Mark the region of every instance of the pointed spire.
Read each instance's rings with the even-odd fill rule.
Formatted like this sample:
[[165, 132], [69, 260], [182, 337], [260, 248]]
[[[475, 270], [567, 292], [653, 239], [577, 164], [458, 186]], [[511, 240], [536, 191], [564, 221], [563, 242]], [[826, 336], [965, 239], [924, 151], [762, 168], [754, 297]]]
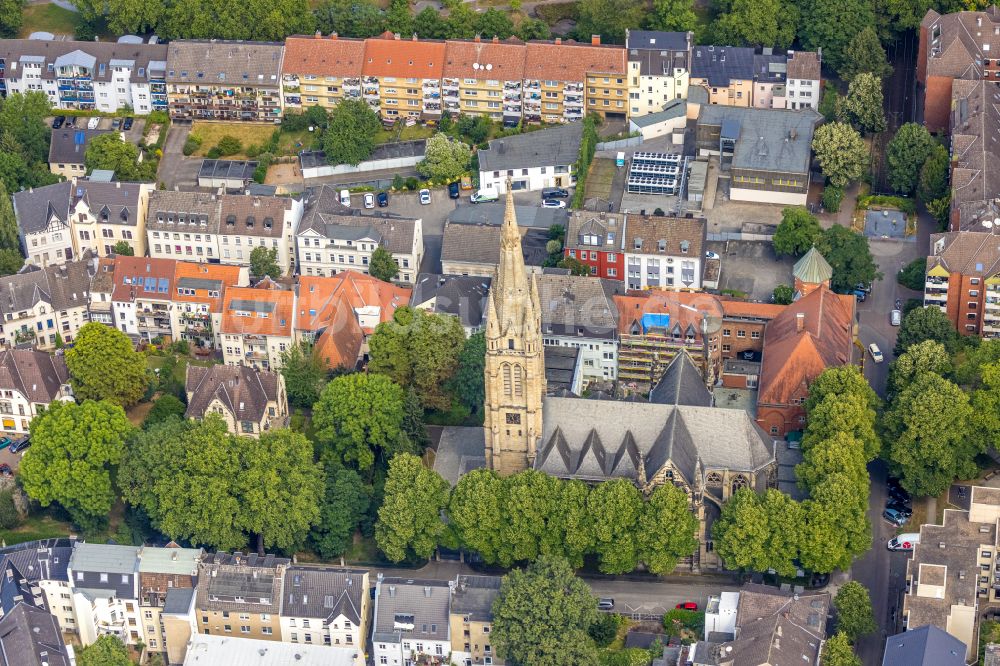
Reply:
[[506, 197], [504, 218], [502, 226], [502, 248], [508, 248], [516, 246], [520, 249], [521, 238], [516, 217], [512, 186], [512, 181], [508, 178], [506, 185]]

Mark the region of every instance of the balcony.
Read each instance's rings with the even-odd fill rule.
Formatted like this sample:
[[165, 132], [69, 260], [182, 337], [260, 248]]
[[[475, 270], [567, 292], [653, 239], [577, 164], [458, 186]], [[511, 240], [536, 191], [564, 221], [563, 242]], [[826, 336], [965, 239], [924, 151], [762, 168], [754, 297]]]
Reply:
[[948, 280], [944, 278], [927, 277], [925, 281], [925, 289], [932, 288], [948, 289]]
[[925, 304], [930, 303], [938, 305], [944, 305], [947, 301], [947, 293], [936, 293], [926, 292], [924, 298]]
[[446, 91], [453, 90], [457, 92], [459, 88], [459, 79], [453, 79], [445, 78], [443, 81], [443, 86]]
[[582, 83], [568, 83], [564, 88], [564, 93], [571, 93], [575, 92], [578, 93], [582, 93], [584, 87]]

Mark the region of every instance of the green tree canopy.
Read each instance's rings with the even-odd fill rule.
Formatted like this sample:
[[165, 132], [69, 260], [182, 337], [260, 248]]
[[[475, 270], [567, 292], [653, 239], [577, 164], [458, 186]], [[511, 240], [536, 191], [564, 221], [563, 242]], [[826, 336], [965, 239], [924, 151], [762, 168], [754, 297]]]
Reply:
[[924, 287], [926, 267], [926, 257], [917, 257], [900, 270], [897, 276], [897, 281], [903, 286], [915, 291], [923, 291]]
[[821, 662], [822, 666], [862, 666], [862, 660], [854, 654], [850, 640], [845, 633], [838, 633], [826, 641], [823, 651]]
[[385, 494], [375, 528], [375, 539], [380, 549], [390, 561], [399, 562], [410, 557], [429, 558], [440, 542], [445, 528], [439, 516], [448, 504], [449, 485], [440, 475], [424, 466], [420, 458], [411, 454], [396, 455], [389, 463], [389, 470], [385, 485]]
[[868, 284], [882, 277], [872, 256], [867, 238], [842, 225], [834, 224], [831, 228], [825, 229], [816, 242], [816, 246], [833, 270], [831, 281], [831, 288], [840, 293], [848, 293], [858, 284]]
[[653, 9], [648, 18], [649, 27], [654, 30], [684, 32], [693, 31], [698, 27], [698, 19], [694, 9], [694, 4], [692, 0], [653, 0]]
[[[860, 487], [868, 483], [864, 445], [848, 431], [835, 432], [825, 439], [814, 440], [808, 447], [804, 446], [803, 461], [796, 466], [796, 476], [800, 487], [809, 490], [817, 486], [835, 472], [842, 472]], [[824, 406], [832, 401], [837, 402], [836, 398], [828, 398]]]
[[722, 514], [713, 526], [713, 537], [715, 548], [727, 567], [755, 571], [773, 569], [782, 575], [794, 575], [796, 568], [795, 560], [798, 554], [800, 535], [804, 521], [804, 515], [801, 505], [785, 494], [775, 489], [769, 489], [762, 497], [747, 487], [737, 491], [723, 507]]
[[813, 488], [811, 498], [801, 504], [805, 518], [800, 541], [800, 562], [806, 569], [819, 573], [827, 573], [837, 568], [845, 569], [850, 566], [852, 559], [871, 548], [871, 529], [867, 518], [868, 500], [867, 488], [859, 488], [856, 479], [846, 473], [835, 473], [828, 476]]
[[605, 573], [625, 573], [633, 570], [637, 567], [639, 552], [638, 531], [636, 527], [643, 510], [643, 499], [633, 483], [624, 479], [615, 479], [598, 484], [590, 493], [587, 500], [587, 505], [594, 522], [595, 550], [600, 557], [600, 570]]
[[526, 666], [534, 664], [550, 666], [598, 666], [596, 649], [587, 631], [597, 617], [596, 602], [588, 586], [575, 576], [568, 563], [563, 558], [543, 556], [523, 570], [515, 569], [504, 577], [493, 607], [494, 622], [491, 637], [498, 654], [510, 664]]
[[782, 220], [776, 229], [773, 238], [774, 247], [776, 254], [798, 256], [805, 254], [813, 245], [823, 231], [816, 218], [803, 207], [789, 207], [782, 210]]
[[504, 547], [501, 537], [507, 502], [507, 482], [492, 470], [478, 469], [466, 474], [460, 478], [451, 495], [448, 512], [449, 524], [456, 532], [461, 546], [479, 553], [485, 563], [494, 563], [499, 560], [500, 552]]
[[297, 408], [310, 408], [319, 400], [320, 394], [326, 382], [327, 372], [326, 363], [312, 344], [306, 341], [301, 342], [288, 348], [281, 356], [282, 360], [281, 373], [285, 381], [286, 394], [290, 405]]
[[[812, 146], [823, 173], [834, 186], [842, 188], [861, 178], [868, 163], [869, 152], [860, 135], [854, 128], [847, 124], [839, 122], [832, 122], [823, 125], [815, 131]], [[826, 3], [831, 0], [821, 0]]]
[[74, 341], [74, 347], [66, 351], [65, 360], [76, 397], [81, 400], [109, 400], [125, 407], [135, 404], [141, 398], [149, 384], [149, 374], [144, 356], [135, 350], [131, 341], [125, 333], [100, 323], [91, 323], [83, 325]]
[[483, 406], [485, 399], [485, 360], [486, 352], [485, 333], [480, 331], [465, 340], [458, 358], [458, 366], [451, 380], [450, 389], [453, 395], [473, 413], [478, 412]]
[[305, 0], [177, 0], [165, 6], [167, 10], [160, 23], [159, 34], [170, 39], [220, 39], [254, 41], [279, 41], [292, 34], [309, 34], [313, 31], [314, 21], [309, 2]]
[[935, 142], [927, 158], [920, 169], [917, 191], [918, 196], [925, 204], [948, 196], [948, 178], [950, 174], [950, 157], [946, 148], [942, 145]]
[[256, 278], [268, 277], [275, 279], [281, 277], [282, 272], [277, 260], [277, 249], [258, 246], [253, 249], [250, 254], [250, 274]]
[[129, 241], [121, 240], [114, 243], [113, 250], [114, 254], [121, 256], [134, 256], [134, 250], [128, 242]]
[[772, 299], [775, 304], [784, 305], [789, 305], [794, 301], [795, 291], [792, 287], [786, 284], [779, 284], [772, 290]]
[[637, 26], [641, 25], [645, 10], [642, 6], [625, 0], [581, 0], [578, 4], [576, 33], [587, 38], [591, 35], [601, 35], [602, 42], [620, 44], [624, 43], [626, 29], [631, 29]]
[[919, 376], [925, 372], [932, 372], [943, 377], [949, 375], [952, 369], [952, 360], [942, 343], [929, 339], [912, 345], [891, 364], [887, 385], [890, 396], [897, 395]]
[[839, 433], [847, 434], [856, 441], [862, 468], [880, 454], [881, 444], [875, 429], [876, 412], [864, 394], [855, 393], [829, 394], [811, 409], [802, 443], [805, 452], [814, 444], [833, 437]]
[[828, 367], [809, 386], [809, 394], [804, 406], [808, 414], [830, 394], [842, 395], [853, 394], [863, 397], [871, 410], [877, 411], [880, 407], [880, 400], [857, 366], [851, 365]]
[[0, 251], [0, 276], [13, 275], [20, 271], [25, 262], [24, 258], [18, 250], [10, 248], [2, 248]]
[[140, 150], [136, 144], [124, 141], [118, 133], [113, 132], [92, 138], [88, 143], [85, 155], [85, 165], [88, 171], [99, 169], [104, 169], [113, 171], [118, 179], [125, 181], [131, 181], [142, 180], [143, 172], [139, 163]]
[[935, 142], [925, 127], [917, 123], [906, 123], [900, 127], [886, 149], [886, 157], [889, 181], [893, 189], [903, 194], [911, 194], [917, 186], [922, 167], [932, 152]]
[[399, 267], [392, 255], [383, 245], [378, 245], [371, 256], [369, 266], [369, 274], [377, 279], [386, 282], [390, 282], [398, 276], [399, 272]]
[[546, 40], [550, 38], [551, 34], [548, 24], [542, 20], [523, 16], [516, 30], [516, 36], [523, 41], [536, 40]]
[[343, 164], [356, 165], [370, 157], [375, 148], [375, 137], [381, 126], [378, 114], [364, 101], [359, 99], [345, 99], [340, 102], [331, 113], [327, 129], [323, 135], [323, 146], [328, 161], [332, 164]]
[[415, 15], [413, 23], [414, 27], [414, 32], [422, 39], [445, 39], [449, 37], [449, 31], [446, 19], [442, 17], [441, 13], [433, 7], [428, 6]]
[[670, 484], [665, 484], [655, 489], [643, 507], [635, 528], [638, 538], [638, 557], [647, 567], [650, 572], [659, 574], [672, 572], [681, 558], [691, 555], [698, 549], [698, 542], [695, 536], [698, 529], [698, 520], [691, 511], [687, 494], [684, 490]]
[[970, 429], [973, 437], [977, 439], [982, 450], [986, 450], [990, 446], [995, 446], [1000, 439], [1000, 363], [988, 363], [981, 369], [982, 381], [981, 387], [972, 393], [970, 401], [973, 411], [973, 421]]
[[124, 441], [133, 429], [122, 408], [110, 402], [86, 400], [79, 404], [57, 401], [32, 420], [30, 426], [32, 446], [26, 450], [20, 464], [19, 475], [25, 492], [44, 506], [57, 502], [64, 507], [77, 524], [87, 528], [93, 527], [107, 517], [116, 498], [112, 483], [114, 471], [122, 460]]
[[839, 72], [848, 61], [847, 50], [855, 36], [875, 23], [873, 7], [872, 3], [861, 0], [818, 0], [801, 5], [802, 16], [799, 22], [798, 35], [803, 48], [810, 50], [823, 49], [823, 62]]
[[[335, 32], [344, 37], [368, 38], [376, 36], [385, 31], [385, 16], [379, 6], [372, 0], [325, 0], [314, 11], [317, 29], [327, 34]], [[442, 38], [447, 35], [433, 35], [420, 30], [421, 23], [418, 21], [424, 12], [415, 17], [414, 28], [421, 38]], [[431, 10], [436, 16], [438, 12]]]
[[160, 423], [172, 417], [183, 418], [187, 408], [183, 402], [173, 395], [166, 394], [157, 399], [143, 422], [143, 428], [147, 429]]
[[484, 38], [498, 37], [503, 40], [507, 39], [514, 34], [514, 25], [507, 13], [495, 8], [489, 8], [485, 11], [478, 14], [476, 22], [476, 30]]
[[20, 250], [19, 230], [10, 195], [2, 179], [0, 179], [0, 249], [5, 249]]
[[98, 637], [96, 641], [87, 647], [76, 650], [76, 666], [133, 666], [133, 662], [129, 657], [128, 649], [120, 639], [113, 635], [105, 634]]
[[886, 127], [881, 78], [869, 72], [862, 72], [855, 76], [850, 82], [847, 96], [842, 101], [841, 110], [846, 118], [860, 131], [864, 133], [877, 133], [883, 131]]
[[[593, 519], [587, 508], [587, 501], [590, 491], [589, 487], [580, 480], [559, 481], [554, 492], [555, 498], [547, 518], [547, 529], [541, 544], [541, 554], [546, 555], [556, 555], [565, 557], [571, 566], [578, 567], [583, 566], [584, 555], [593, 548], [594, 540]], [[683, 533], [676, 538], [683, 539]]]
[[502, 566], [509, 566], [514, 563], [534, 560], [540, 554], [542, 541], [548, 534], [546, 519], [552, 510], [557, 498], [559, 480], [536, 470], [528, 469], [505, 479], [506, 501], [504, 508], [499, 561]]
[[892, 67], [888, 64], [885, 50], [874, 27], [868, 26], [854, 35], [847, 47], [846, 56], [839, 72], [844, 79], [849, 81], [862, 73], [871, 73], [880, 78], [884, 79], [892, 74]]
[[369, 509], [371, 498], [370, 490], [356, 471], [340, 467], [332, 462], [327, 468], [325, 483], [325, 493], [320, 505], [319, 521], [315, 524], [309, 536], [309, 540], [315, 552], [323, 558], [331, 558], [343, 555], [352, 543], [352, 537], [360, 522]]
[[732, 0], [728, 12], [717, 17], [713, 28], [715, 40], [727, 44], [775, 47], [781, 49], [789, 48], [794, 40], [799, 16], [798, 7], [793, 3], [780, 0]]
[[900, 356], [911, 346], [925, 340], [933, 340], [941, 343], [949, 353], [953, 353], [958, 343], [958, 335], [947, 315], [935, 306], [913, 308], [904, 316], [900, 326], [894, 351], [896, 356]]
[[[426, 141], [425, 159], [417, 165], [417, 171], [421, 176], [438, 181], [452, 181], [462, 176], [468, 169], [471, 156], [471, 151], [468, 145], [450, 137], [443, 133], [439, 132]], [[491, 9], [480, 16], [483, 17], [490, 12], [497, 12], [497, 10]]]
[[[47, 95], [41, 91], [30, 91], [25, 93], [13, 93], [0, 100], [0, 131], [7, 135], [3, 147], [5, 153], [19, 152], [26, 164], [46, 162], [48, 156], [51, 129], [46, 125], [46, 118], [50, 115], [51, 105]], [[13, 190], [10, 183], [7, 183], [8, 189]]]
[[838, 631], [845, 634], [852, 643], [862, 636], [872, 633], [877, 628], [868, 589], [856, 581], [850, 581], [840, 588], [834, 598], [833, 603], [837, 611], [838, 619]]

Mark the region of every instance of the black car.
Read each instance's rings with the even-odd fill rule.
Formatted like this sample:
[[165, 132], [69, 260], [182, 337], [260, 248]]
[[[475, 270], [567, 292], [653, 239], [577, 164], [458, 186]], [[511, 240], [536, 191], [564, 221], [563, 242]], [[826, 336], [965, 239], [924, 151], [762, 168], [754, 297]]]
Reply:
[[61, 115], [57, 116], [53, 119], [52, 126], [53, 129], [60, 129], [66, 121], [66, 117]]
[[460, 184], [456, 181], [448, 184], [448, 191], [450, 199], [458, 199], [460, 196]]
[[908, 503], [893, 501], [889, 501], [886, 506], [887, 509], [891, 509], [908, 516], [912, 515], [912, 506]]
[[131, 129], [134, 121], [133, 117], [125, 117], [123, 124], [122, 129], [127, 131]]
[[30, 447], [31, 443], [29, 436], [12, 443], [9, 448], [10, 452], [15, 453], [22, 451]]
[[555, 187], [556, 188], [544, 188], [541, 193], [542, 199], [557, 198], [565, 198], [569, 197], [569, 193], [567, 189]]
[[383, 191], [378, 192], [376, 199], [377, 199], [377, 203], [379, 207], [387, 207], [389, 203], [389, 198], [387, 193]]

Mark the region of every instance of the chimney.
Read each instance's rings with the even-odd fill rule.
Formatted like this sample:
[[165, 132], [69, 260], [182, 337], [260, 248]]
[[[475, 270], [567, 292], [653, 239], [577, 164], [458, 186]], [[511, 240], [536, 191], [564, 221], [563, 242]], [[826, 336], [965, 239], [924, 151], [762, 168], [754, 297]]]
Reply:
[[116, 189], [120, 189], [121, 185], [121, 183], [120, 181], [116, 181]]
[[796, 332], [802, 332], [804, 328], [805, 318], [805, 312], [797, 312], [796, 315]]
[[498, 36], [494, 35], [493, 39], [492, 37], [492, 42], [496, 44], [497, 43], [499, 43], [499, 39]]
[[562, 42], [561, 38], [557, 37], [556, 37], [554, 41], [556, 45], [561, 45], [562, 43]]
[[331, 40], [335, 40], [338, 39], [338, 34], [337, 32], [333, 32], [329, 35], [329, 39]]
[[601, 43], [601, 39], [600, 35], [592, 35], [591, 38], [591, 44], [594, 45], [600, 45]]
[[477, 33], [474, 38], [474, 42], [476, 43], [480, 43], [481, 41], [481, 35]]
[[316, 30], [314, 36], [315, 39], [320, 39], [322, 38], [322, 34], [320, 30]]

